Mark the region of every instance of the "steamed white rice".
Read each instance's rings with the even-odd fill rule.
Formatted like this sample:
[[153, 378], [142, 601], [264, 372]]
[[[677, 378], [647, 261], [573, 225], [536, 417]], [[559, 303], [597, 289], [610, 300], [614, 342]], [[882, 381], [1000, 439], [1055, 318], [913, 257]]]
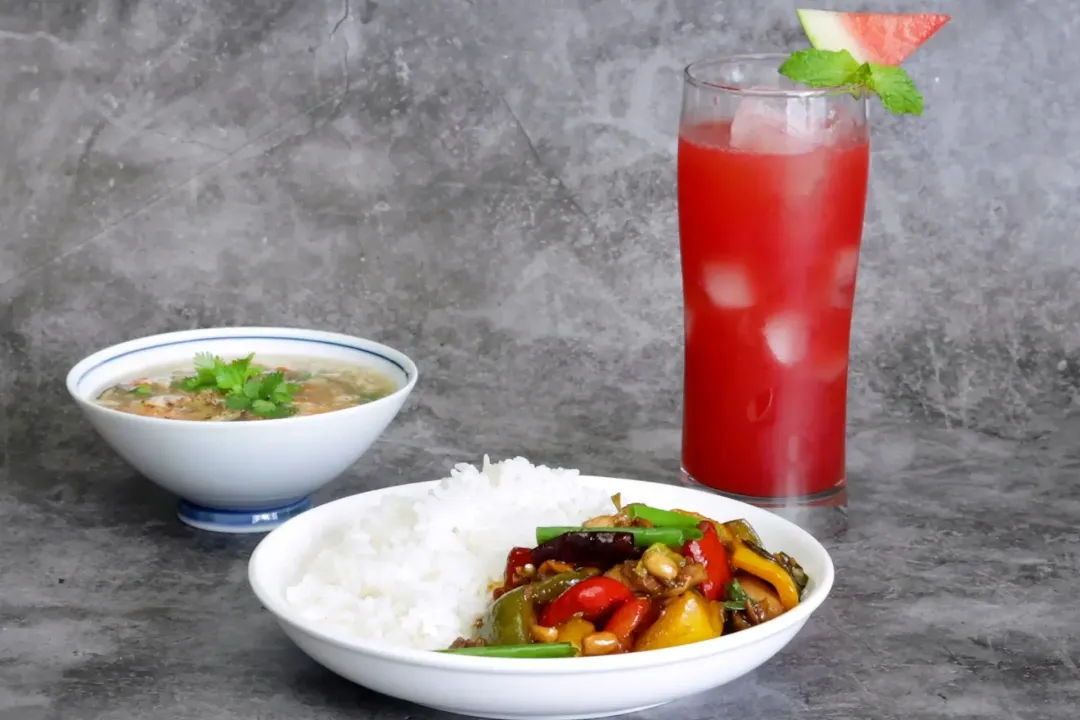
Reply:
[[330, 533], [323, 546], [310, 557], [300, 581], [286, 590], [286, 600], [306, 618], [341, 636], [379, 640], [419, 649], [445, 649], [455, 638], [473, 634], [473, 624], [490, 602], [490, 584], [500, 580], [509, 548], [535, 545], [536, 526], [577, 525], [588, 518], [613, 510], [607, 493], [579, 486], [578, 471], [535, 466], [522, 457], [491, 464], [485, 455], [482, 468], [459, 463], [437, 487], [419, 499], [388, 498], [356, 520]]

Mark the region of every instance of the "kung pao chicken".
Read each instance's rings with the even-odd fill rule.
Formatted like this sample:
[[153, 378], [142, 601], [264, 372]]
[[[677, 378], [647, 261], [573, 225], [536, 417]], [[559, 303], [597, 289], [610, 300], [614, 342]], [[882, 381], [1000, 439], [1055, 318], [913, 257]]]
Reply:
[[510, 549], [502, 581], [492, 589], [492, 604], [477, 622], [475, 638], [459, 638], [444, 652], [514, 658], [550, 658], [603, 655], [654, 650], [703, 641], [749, 628], [779, 616], [797, 605], [809, 579], [795, 559], [784, 553], [769, 554], [752, 526], [744, 520], [718, 522], [687, 510], [662, 510], [641, 504], [623, 505], [615, 495], [615, 514], [591, 518], [579, 527], [541, 527], [536, 530], [537, 547]]

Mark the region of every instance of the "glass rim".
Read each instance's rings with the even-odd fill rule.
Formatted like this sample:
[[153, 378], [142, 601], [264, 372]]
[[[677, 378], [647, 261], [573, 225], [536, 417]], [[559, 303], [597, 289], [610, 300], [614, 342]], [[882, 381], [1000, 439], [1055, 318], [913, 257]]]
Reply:
[[782, 60], [787, 58], [790, 54], [771, 52], [724, 55], [699, 59], [686, 65], [683, 72], [686, 83], [697, 88], [746, 96], [789, 98], [807, 98], [826, 97], [851, 93], [855, 86], [848, 85], [813, 88], [746, 88], [709, 81], [695, 74], [695, 68], [730, 64], [748, 61], [761, 61], [773, 59]]

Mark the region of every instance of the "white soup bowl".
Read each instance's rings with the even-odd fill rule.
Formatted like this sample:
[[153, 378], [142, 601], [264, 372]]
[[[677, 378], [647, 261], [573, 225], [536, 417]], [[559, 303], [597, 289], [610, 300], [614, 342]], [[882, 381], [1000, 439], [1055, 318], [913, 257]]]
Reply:
[[[373, 341], [348, 335], [307, 329], [239, 327], [190, 330], [144, 337], [100, 350], [77, 363], [67, 375], [67, 389], [91, 424], [114, 450], [144, 476], [181, 498], [179, 518], [193, 527], [224, 532], [264, 532], [311, 507], [309, 495], [340, 475], [366, 452], [397, 414], [418, 380], [417, 366], [403, 353]], [[144, 371], [189, 363], [202, 351], [230, 359], [254, 353], [256, 364], [261, 355], [341, 362], [376, 370], [392, 378], [398, 389], [387, 397], [345, 409], [314, 415], [250, 422], [204, 422], [139, 416], [103, 406], [94, 401], [107, 387], [136, 378]]]

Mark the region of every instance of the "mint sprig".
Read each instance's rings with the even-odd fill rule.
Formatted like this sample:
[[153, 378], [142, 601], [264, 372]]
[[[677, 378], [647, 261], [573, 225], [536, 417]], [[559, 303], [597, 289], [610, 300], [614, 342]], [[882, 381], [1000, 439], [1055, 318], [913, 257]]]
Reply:
[[884, 107], [895, 114], [906, 114], [921, 115], [923, 108], [923, 96], [915, 87], [912, 80], [905, 70], [897, 66], [889, 66], [870, 63], [865, 63], [859, 70], [863, 84], [878, 95]]
[[284, 372], [265, 373], [265, 368], [252, 363], [255, 354], [226, 363], [222, 358], [206, 353], [198, 353], [195, 358], [195, 375], [184, 378], [177, 383], [177, 387], [190, 392], [212, 390], [223, 396], [227, 407], [234, 410], [246, 411], [264, 418], [279, 418], [291, 416], [296, 409], [293, 403], [293, 395], [300, 390], [299, 385], [285, 382]]
[[866, 62], [861, 64], [846, 50], [833, 51], [829, 50], [809, 49], [794, 52], [779, 68], [779, 72], [793, 81], [812, 87], [830, 87], [847, 88], [856, 93], [870, 91], [878, 95], [884, 107], [892, 113], [921, 115], [923, 108], [923, 99], [910, 77], [903, 68]]

